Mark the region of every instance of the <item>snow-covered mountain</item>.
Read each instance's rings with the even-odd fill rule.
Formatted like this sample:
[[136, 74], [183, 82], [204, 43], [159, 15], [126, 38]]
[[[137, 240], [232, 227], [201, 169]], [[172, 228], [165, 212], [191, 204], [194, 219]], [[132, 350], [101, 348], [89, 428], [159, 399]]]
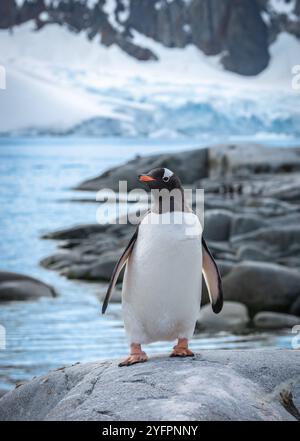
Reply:
[[134, 40], [134, 30], [170, 48], [182, 48], [192, 44], [207, 55], [220, 55], [220, 61], [225, 69], [244, 75], [256, 75], [266, 68], [270, 60], [269, 46], [281, 32], [285, 31], [300, 39], [300, 0], [129, 0], [0, 0], [0, 28], [9, 29], [34, 19], [37, 31], [53, 23], [68, 27], [71, 32], [85, 31], [90, 40], [100, 36], [100, 43], [108, 47], [114, 44], [130, 55], [140, 60], [146, 61], [159, 59], [158, 54]]
[[[108, 136], [191, 137], [200, 138], [243, 136], [300, 137], [300, 90], [292, 88], [292, 68], [300, 62], [299, 18], [300, 0], [271, 0], [267, 1], [229, 0], [220, 1], [210, 0], [87, 0], [68, 1], [40, 0], [1, 0], [0, 6], [0, 63], [6, 68], [7, 89], [0, 91], [0, 134], [66, 134]], [[262, 50], [268, 54], [265, 61], [252, 50], [266, 32], [267, 44]], [[231, 10], [222, 34], [217, 41], [213, 32], [220, 32], [220, 18], [230, 3]], [[244, 68], [243, 76], [235, 73]], [[248, 76], [255, 69], [256, 75]], [[263, 47], [263, 40], [258, 44]]]

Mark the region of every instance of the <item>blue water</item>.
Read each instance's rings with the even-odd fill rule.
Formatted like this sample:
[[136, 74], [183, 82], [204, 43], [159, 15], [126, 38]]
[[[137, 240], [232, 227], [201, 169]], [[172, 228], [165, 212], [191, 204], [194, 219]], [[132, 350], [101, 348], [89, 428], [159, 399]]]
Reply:
[[[6, 328], [6, 350], [0, 350], [0, 389], [6, 389], [56, 367], [76, 362], [94, 361], [100, 359], [126, 356], [127, 344], [122, 324], [120, 304], [111, 304], [107, 315], [100, 316], [100, 305], [97, 295], [105, 289], [106, 285], [101, 283], [88, 283], [67, 280], [56, 273], [43, 269], [39, 264], [40, 260], [56, 251], [56, 242], [39, 238], [44, 233], [82, 223], [94, 223], [96, 218], [96, 204], [70, 201], [83, 196], [95, 199], [95, 193], [80, 193], [71, 189], [83, 180], [97, 175], [107, 168], [133, 157], [138, 153], [149, 153], [182, 150], [196, 147], [194, 142], [128, 140], [44, 139], [0, 139], [0, 269], [19, 272], [36, 277], [53, 285], [60, 294], [57, 298], [45, 298], [35, 301], [6, 303], [0, 305], [0, 324]], [[234, 335], [221, 333], [213, 335], [197, 334], [190, 347], [198, 351], [204, 348], [240, 348], [261, 346], [276, 347], [289, 347], [291, 335], [285, 334], [267, 334]], [[146, 349], [150, 353], [170, 350], [170, 344], [153, 344]]]

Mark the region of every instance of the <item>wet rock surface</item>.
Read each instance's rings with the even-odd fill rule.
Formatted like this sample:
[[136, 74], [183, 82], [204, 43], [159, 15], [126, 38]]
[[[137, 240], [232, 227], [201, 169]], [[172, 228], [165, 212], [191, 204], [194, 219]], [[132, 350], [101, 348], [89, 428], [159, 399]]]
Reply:
[[24, 384], [0, 398], [0, 420], [71, 420], [122, 421], [131, 420], [160, 421], [167, 420], [228, 420], [288, 420], [295, 421], [299, 415], [299, 370], [300, 352], [289, 350], [206, 350], [194, 357], [183, 359], [176, 359], [165, 356], [153, 357], [146, 363], [121, 368], [117, 366], [118, 361], [107, 361], [64, 367]]

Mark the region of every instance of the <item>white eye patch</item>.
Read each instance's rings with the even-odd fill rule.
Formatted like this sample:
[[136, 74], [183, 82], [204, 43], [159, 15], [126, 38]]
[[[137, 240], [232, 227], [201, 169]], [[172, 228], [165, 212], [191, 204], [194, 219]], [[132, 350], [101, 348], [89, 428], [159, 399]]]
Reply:
[[164, 174], [162, 178], [165, 182], [169, 181], [170, 178], [174, 173], [170, 170], [166, 168], [164, 168]]

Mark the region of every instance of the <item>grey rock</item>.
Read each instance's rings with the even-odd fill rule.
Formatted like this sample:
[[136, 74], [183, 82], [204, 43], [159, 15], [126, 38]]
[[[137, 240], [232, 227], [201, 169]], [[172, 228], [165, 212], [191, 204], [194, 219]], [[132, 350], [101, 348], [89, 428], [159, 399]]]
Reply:
[[82, 190], [87, 190], [96, 191], [104, 188], [108, 188], [118, 192], [119, 188], [119, 181], [127, 181], [127, 186], [129, 191], [135, 188], [142, 187], [137, 178], [138, 174], [149, 171], [150, 169], [160, 167], [166, 167], [171, 169], [179, 175], [185, 185], [192, 185], [196, 180], [206, 176], [208, 172], [207, 165], [207, 161], [208, 149], [200, 149], [173, 154], [154, 155], [142, 157], [138, 156], [134, 159], [122, 165], [108, 170], [96, 178], [85, 181], [76, 188]]
[[221, 260], [217, 260], [217, 263], [221, 276], [224, 277], [233, 269], [234, 265], [232, 262]]
[[300, 202], [300, 184], [299, 180], [296, 182], [282, 185], [279, 189], [274, 189], [276, 190], [269, 191], [268, 196], [271, 197], [277, 198], [282, 200], [294, 202]]
[[68, 265], [62, 269], [61, 268], [60, 274], [70, 279], [77, 279], [90, 280], [89, 274], [90, 270], [90, 266], [89, 265], [85, 265], [80, 263], [81, 264], [76, 264]]
[[154, 3], [147, 0], [132, 0], [131, 3], [130, 14], [126, 24], [151, 38], [159, 41], [168, 47], [183, 47], [189, 42], [189, 36], [184, 29], [184, 25], [188, 22], [187, 10], [183, 2], [179, 1], [179, 2], [160, 3], [160, 8], [156, 8]]
[[[245, 0], [242, 2], [234, 2], [234, 9], [230, 3], [227, 21], [226, 45], [227, 53], [222, 59], [222, 63], [225, 69], [244, 75], [256, 75], [267, 67], [270, 57], [268, 47], [268, 31], [266, 26], [262, 19], [260, 10], [256, 2], [249, 0]], [[238, 40], [239, 44], [236, 44]]]
[[37, 279], [24, 275], [16, 273], [10, 272], [0, 271], [0, 302], [17, 301], [36, 299], [40, 297], [55, 297], [57, 294], [53, 287], [40, 281]]
[[9, 390], [4, 389], [0, 389], [0, 398], [5, 395], [8, 391]]
[[292, 268], [299, 271], [300, 253], [299, 251], [298, 253], [293, 256], [281, 257], [277, 258], [276, 260], [278, 264]]
[[205, 210], [204, 234], [206, 239], [213, 241], [227, 241], [229, 237], [231, 228], [232, 213], [226, 210]]
[[76, 365], [50, 372], [46, 375], [34, 379], [3, 396], [0, 401], [0, 420], [6, 421], [31, 420], [50, 420], [145, 421], [183, 420], [187, 421], [218, 420], [271, 420], [278, 421], [295, 419], [282, 404], [283, 393], [292, 395], [295, 404], [299, 399], [299, 372], [300, 352], [289, 350], [205, 350], [199, 355], [186, 359], [173, 359], [165, 356], [151, 357], [147, 363], [135, 365], [128, 368], [117, 368], [117, 361], [110, 361]]
[[[260, 9], [257, 4], [249, 0], [233, 4], [232, 0], [225, 0], [221, 2], [217, 0], [195, 0], [190, 3], [188, 10], [190, 16], [191, 36], [192, 42], [204, 52], [209, 55], [213, 55], [226, 51], [227, 55], [222, 60], [224, 67], [244, 75], [255, 75], [266, 67], [269, 61], [268, 44], [268, 30], [261, 18]], [[235, 43], [239, 41], [238, 45]]]
[[80, 263], [81, 259], [81, 256], [79, 252], [70, 251], [65, 250], [67, 251], [61, 251], [43, 259], [40, 262], [43, 267], [56, 270], [59, 270], [65, 267], [76, 263]]
[[295, 253], [299, 254], [300, 232], [300, 227], [291, 225], [284, 226], [271, 226], [257, 230], [252, 232], [237, 236], [231, 238], [231, 245], [237, 248], [243, 244], [253, 245], [274, 258], [284, 257]]
[[139, 46], [135, 44], [131, 41], [127, 39], [121, 38], [117, 39], [119, 47], [127, 53], [137, 59], [141, 61], [157, 61], [158, 59], [154, 52], [147, 48]]
[[[209, 240], [209, 247], [211, 252], [215, 255], [226, 253], [230, 254], [231, 250], [230, 245], [228, 242], [224, 241], [221, 242]], [[205, 237], [207, 236], [205, 235], [204, 235]]]
[[17, 15], [17, 6], [15, 2], [11, 0], [2, 0], [2, 2], [0, 2], [0, 29], [4, 29], [11, 28], [13, 27], [16, 21]]
[[293, 326], [300, 325], [300, 317], [295, 316], [295, 315], [279, 313], [266, 311], [263, 311], [258, 313], [254, 316], [253, 321], [255, 327], [262, 329], [271, 329], [292, 328]]
[[[144, 171], [156, 166], [167, 166], [179, 172], [187, 186], [198, 187], [204, 183], [204, 187], [211, 190], [205, 194], [205, 216], [204, 235], [214, 256], [219, 263], [226, 290], [227, 300], [239, 301], [249, 305], [251, 315], [263, 308], [283, 312], [289, 312], [295, 300], [294, 287], [291, 294], [282, 285], [267, 281], [272, 275], [269, 268], [263, 267], [260, 271], [256, 270], [255, 283], [250, 282], [242, 293], [242, 286], [247, 285], [248, 271], [243, 271], [234, 284], [228, 283], [236, 278], [236, 268], [239, 263], [247, 261], [276, 263], [277, 277], [281, 278], [284, 265], [299, 272], [300, 250], [299, 207], [296, 201], [291, 202], [271, 196], [272, 192], [281, 190], [296, 182], [300, 165], [299, 148], [272, 149], [253, 144], [233, 145], [219, 145], [206, 149], [163, 155], [154, 155], [142, 158], [138, 157], [127, 163], [106, 172], [96, 179], [87, 181], [82, 186], [87, 189], [96, 189], [106, 187], [118, 188], [118, 179], [129, 179], [129, 189], [137, 185], [136, 176], [140, 171]], [[41, 263], [48, 268], [53, 269], [70, 278], [108, 281], [117, 259], [128, 242], [135, 226], [121, 225], [83, 225], [46, 236], [65, 241], [58, 244], [67, 253], [51, 256]], [[245, 193], [230, 196], [221, 194], [220, 190], [224, 184], [241, 185]], [[205, 286], [203, 292], [203, 303], [208, 302]], [[125, 195], [118, 195], [121, 200]]]
[[284, 169], [288, 168], [290, 173], [300, 171], [300, 162], [299, 149], [295, 148], [276, 148], [272, 149], [256, 144], [238, 144], [227, 145], [221, 144], [209, 149], [209, 165], [211, 177], [230, 177], [237, 176], [244, 177], [252, 175], [255, 176], [262, 175], [262, 173], [269, 174], [281, 174]]
[[[116, 264], [118, 259], [122, 253], [122, 250], [118, 250], [117, 252], [112, 253], [103, 255], [98, 263], [90, 268], [88, 274], [88, 278], [98, 280], [110, 280], [113, 270]], [[122, 274], [120, 274], [120, 281], [122, 277]]]
[[264, 310], [283, 312], [288, 312], [291, 306], [300, 294], [300, 275], [298, 271], [275, 264], [251, 262], [242, 262], [233, 268], [228, 275], [224, 277], [223, 281], [224, 299], [228, 300], [240, 302], [244, 304], [248, 307], [251, 314]]
[[[73, 279], [80, 279], [92, 281], [101, 280], [109, 281], [111, 277], [114, 268], [119, 258], [122, 253], [122, 250], [112, 250], [114, 251], [105, 252], [99, 256], [91, 256], [91, 261], [89, 262], [83, 254], [80, 258], [77, 263], [71, 263], [65, 260], [55, 264], [56, 265], [48, 265], [48, 268], [52, 269], [61, 270], [61, 274], [68, 278]], [[122, 272], [119, 277], [121, 281], [124, 273]]]
[[273, 226], [280, 226], [284, 225], [285, 226], [298, 226], [300, 223], [300, 214], [297, 210], [295, 213], [286, 213], [282, 216], [277, 216], [270, 219], [267, 221]]
[[212, 55], [218, 54], [225, 48], [226, 42], [223, 33], [219, 31], [226, 26], [228, 21], [227, 17], [230, 6], [230, 0], [225, 0], [220, 3], [218, 0], [192, 0], [189, 10], [191, 26], [192, 40], [196, 46], [200, 48], [205, 54]]
[[294, 302], [291, 307], [289, 312], [294, 315], [300, 316], [300, 295]]
[[257, 216], [249, 215], [245, 214], [247, 215], [237, 215], [232, 218], [231, 228], [230, 233], [231, 236], [234, 236], [244, 234], [264, 227], [267, 226], [267, 222]]
[[252, 245], [242, 245], [238, 248], [237, 255], [238, 259], [241, 260], [251, 260], [256, 261], [269, 262], [273, 260], [271, 256], [267, 253], [263, 251], [260, 247]]
[[83, 239], [88, 237], [94, 234], [106, 231], [108, 225], [100, 225], [96, 224], [94, 225], [88, 224], [90, 225], [80, 225], [56, 231], [52, 233], [48, 233], [42, 236], [42, 238], [47, 239], [65, 240], [66, 239]]
[[197, 329], [202, 330], [225, 331], [225, 330], [236, 331], [240, 331], [248, 325], [249, 319], [248, 311], [246, 306], [242, 304], [237, 302], [225, 301], [223, 305], [223, 309], [220, 313], [216, 315], [212, 310], [211, 305], [206, 305], [201, 308], [198, 320], [197, 321]]

